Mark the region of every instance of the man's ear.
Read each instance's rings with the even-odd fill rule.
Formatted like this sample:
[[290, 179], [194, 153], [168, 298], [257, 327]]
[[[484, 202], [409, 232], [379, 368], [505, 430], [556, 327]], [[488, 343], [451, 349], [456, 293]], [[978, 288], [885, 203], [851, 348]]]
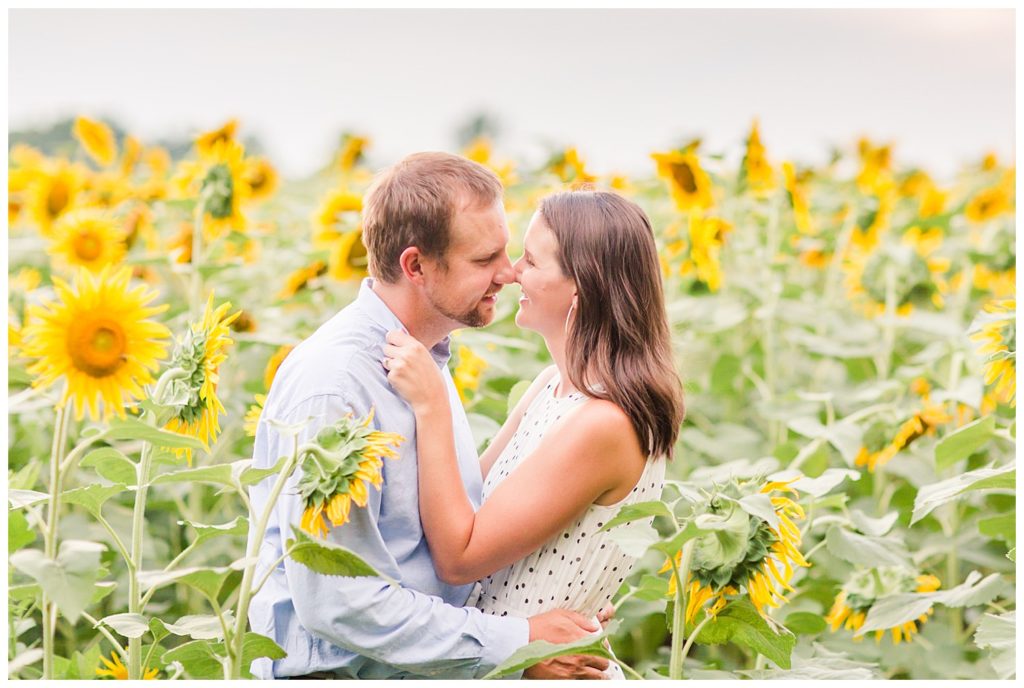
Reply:
[[399, 262], [405, 278], [417, 284], [422, 284], [423, 276], [422, 254], [419, 248], [415, 246], [409, 246], [400, 255]]

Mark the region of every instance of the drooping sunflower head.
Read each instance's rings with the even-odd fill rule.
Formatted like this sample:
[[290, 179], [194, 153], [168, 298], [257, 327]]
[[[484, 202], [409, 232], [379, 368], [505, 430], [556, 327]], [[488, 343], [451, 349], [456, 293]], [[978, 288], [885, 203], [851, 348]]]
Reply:
[[310, 283], [317, 278], [327, 273], [328, 269], [328, 264], [321, 260], [314, 260], [313, 262], [296, 270], [287, 277], [285, 285], [278, 294], [278, 299], [284, 300], [292, 297], [309, 287]]
[[721, 263], [721, 252], [726, 235], [732, 230], [732, 226], [720, 218], [705, 216], [698, 212], [691, 212], [689, 223], [690, 251], [689, 260], [700, 282], [707, 286], [710, 291], [715, 292], [719, 290], [723, 281], [723, 271]]
[[756, 195], [763, 195], [775, 188], [775, 178], [773, 169], [767, 157], [765, 148], [761, 140], [758, 122], [755, 119], [747, 139], [745, 153], [741, 167], [741, 183]]
[[[219, 366], [227, 358], [227, 350], [234, 341], [229, 337], [230, 325], [238, 316], [239, 312], [228, 315], [232, 304], [224, 303], [213, 309], [213, 293], [211, 293], [202, 318], [198, 323], [193, 323], [185, 335], [178, 342], [171, 359], [171, 368], [181, 368], [188, 376], [175, 382], [173, 392], [182, 403], [176, 405], [175, 414], [168, 422], [166, 427], [173, 431], [194, 436], [208, 446], [220, 432], [219, 415], [224, 412], [224, 408], [216, 393], [219, 377]], [[179, 455], [184, 453], [191, 465], [191, 449], [184, 448], [176, 450]]]
[[321, 249], [333, 249], [338, 239], [342, 237], [344, 233], [356, 228], [359, 223], [359, 214], [362, 210], [363, 200], [361, 195], [350, 191], [346, 188], [339, 188], [331, 191], [323, 198], [312, 219], [314, 230], [313, 240], [314, 248]]
[[811, 218], [808, 196], [805, 184], [800, 178], [792, 162], [783, 162], [783, 171], [786, 194], [794, 215], [794, 223], [800, 234], [813, 235], [817, 232]]
[[73, 128], [74, 135], [88, 155], [103, 167], [110, 166], [117, 157], [118, 150], [115, 137], [112, 130], [102, 122], [79, 116], [75, 121]]
[[974, 223], [984, 223], [1014, 209], [1009, 189], [1004, 185], [1000, 184], [977, 192], [968, 202], [964, 212], [968, 220]]
[[196, 148], [200, 155], [204, 155], [210, 152], [215, 146], [233, 142], [238, 125], [238, 119], [230, 119], [220, 127], [203, 133], [198, 136], [195, 141]]
[[978, 353], [986, 356], [984, 384], [994, 385], [993, 396], [997, 400], [1015, 407], [1015, 364], [1016, 350], [1015, 299], [1004, 299], [989, 302], [970, 329], [972, 341], [980, 343]]
[[349, 133], [344, 133], [338, 153], [338, 166], [343, 174], [350, 173], [364, 157], [365, 151], [370, 145], [370, 139], [365, 137]]
[[368, 275], [368, 253], [362, 237], [362, 226], [342, 234], [334, 243], [328, 262], [328, 274], [335, 279], [342, 281], [360, 280]]
[[36, 387], [46, 387], [60, 380], [66, 381], [60, 404], [72, 399], [76, 419], [81, 419], [87, 407], [91, 418], [101, 418], [106, 419], [113, 414], [124, 417], [125, 405], [144, 396], [141, 385], [152, 382], [152, 373], [166, 354], [166, 342], [171, 332], [162, 324], [150, 319], [167, 308], [148, 306], [158, 295], [144, 286], [130, 288], [131, 270], [126, 267], [113, 272], [108, 265], [95, 275], [81, 268], [71, 286], [57, 277], [53, 278], [58, 300], [28, 307], [28, 323], [24, 331], [24, 352], [27, 357], [39, 359], [27, 370], [37, 377], [33, 383]]
[[272, 196], [278, 187], [278, 173], [266, 157], [251, 157], [245, 159], [244, 168], [242, 178], [248, 187], [249, 191], [248, 200], [264, 200]]
[[324, 537], [332, 527], [342, 526], [348, 520], [352, 505], [364, 507], [368, 504], [370, 484], [380, 491], [383, 481], [382, 471], [384, 458], [393, 459], [399, 457], [396, 449], [404, 440], [399, 434], [375, 430], [370, 425], [373, 415], [372, 410], [365, 418], [357, 420], [349, 415], [321, 429], [313, 442], [300, 447], [302, 475], [297, 488], [304, 501], [305, 509], [299, 526], [302, 530], [316, 537]]
[[47, 251], [62, 265], [73, 268], [83, 267], [95, 273], [107, 265], [116, 265], [123, 260], [126, 250], [126, 237], [122, 227], [107, 211], [91, 208], [84, 208], [62, 215], [54, 226], [54, 239]]
[[[687, 619], [691, 621], [706, 602], [713, 601], [706, 613], [715, 613], [725, 605], [728, 595], [737, 595], [743, 590], [761, 615], [766, 615], [768, 607], [775, 608], [787, 600], [781, 590], [793, 591], [790, 582], [796, 567], [810, 566], [799, 551], [802, 535], [793, 520], [805, 517], [803, 509], [784, 493], [797, 494], [788, 482], [758, 480], [734, 481], [722, 486], [717, 486], [694, 511], [695, 521], [705, 532], [696, 538], [687, 583], [690, 600], [687, 606]], [[670, 583], [670, 595], [675, 593], [675, 578]], [[671, 562], [666, 562], [661, 571], [671, 568]], [[772, 513], [770, 521], [763, 515]]]
[[[922, 593], [932, 592], [940, 588], [940, 580], [931, 574], [920, 575], [903, 567], [893, 566], [884, 566], [853, 572], [844, 584], [835, 599], [832, 607], [825, 619], [834, 633], [842, 627], [855, 632], [854, 640], [862, 640], [864, 636], [856, 632], [863, 626], [872, 607], [879, 601], [891, 595], [917, 592]], [[880, 643], [887, 631], [891, 631], [894, 644], [898, 644], [903, 640], [910, 642], [914, 634], [919, 631], [919, 625], [926, 621], [933, 611], [930, 607], [926, 612], [916, 619], [885, 629], [875, 630], [876, 643]]]
[[216, 140], [207, 146], [203, 147], [198, 161], [181, 161], [171, 182], [177, 197], [200, 199], [205, 210], [203, 232], [204, 238], [212, 240], [224, 235], [228, 231], [243, 231], [246, 221], [241, 209], [242, 204], [248, 197], [250, 190], [244, 176], [245, 171], [244, 148], [231, 138]]
[[43, 236], [50, 237], [53, 225], [60, 216], [75, 206], [84, 187], [85, 170], [78, 166], [72, 165], [62, 160], [58, 160], [41, 168], [34, 174], [28, 190], [28, 206], [30, 214]]
[[657, 173], [667, 184], [671, 195], [680, 211], [687, 211], [691, 209], [707, 209], [713, 204], [712, 185], [710, 178], [702, 168], [699, 158], [694, 150], [674, 151], [664, 153], [654, 153], [650, 156], [656, 161]]

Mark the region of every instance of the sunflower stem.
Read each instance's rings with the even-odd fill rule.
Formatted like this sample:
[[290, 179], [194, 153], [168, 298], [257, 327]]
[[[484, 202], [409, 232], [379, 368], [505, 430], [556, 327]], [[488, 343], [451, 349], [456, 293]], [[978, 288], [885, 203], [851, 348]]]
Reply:
[[686, 588], [692, 554], [696, 541], [692, 539], [684, 544], [680, 558], [680, 563], [677, 567], [674, 557], [669, 557], [676, 580], [675, 604], [673, 612], [673, 624], [670, 661], [670, 680], [679, 680], [683, 679], [683, 654], [682, 649], [685, 631]]
[[895, 341], [896, 293], [896, 281], [895, 266], [890, 260], [885, 267], [885, 288], [886, 292], [885, 299], [883, 334], [883, 348], [878, 367], [878, 376], [881, 381], [889, 378]]
[[[56, 408], [55, 428], [51, 454], [50, 492], [46, 525], [44, 532], [44, 546], [46, 557], [52, 560], [57, 558], [57, 529], [59, 514], [61, 487], [63, 475], [61, 471], [62, 459], [65, 447], [69, 414], [66, 401]], [[43, 679], [48, 680], [53, 678], [55, 651], [54, 645], [55, 641], [56, 606], [44, 589], [42, 599]]]
[[[142, 601], [138, 573], [142, 567], [144, 525], [145, 527], [145, 510], [151, 467], [152, 445], [147, 442], [143, 446], [139, 465], [137, 467], [137, 489], [132, 522], [132, 546], [131, 553], [132, 565], [129, 569], [129, 612], [138, 614], [142, 613]], [[142, 679], [141, 637], [129, 638], [129, 660], [128, 667], [129, 681]]]
[[[249, 562], [244, 569], [243, 578], [240, 585], [234, 631], [230, 639], [225, 639], [226, 647], [232, 648], [228, 650], [229, 678], [235, 680], [241, 679], [245, 632], [248, 620], [248, 610], [252, 597], [258, 590], [252, 586], [259, 551], [272, 513], [279, 497], [298, 462], [299, 452], [298, 435], [293, 437], [293, 450], [289, 460], [285, 463], [277, 477], [253, 535], [249, 540], [246, 557]], [[266, 581], [261, 580], [259, 587]]]
[[682, 656], [680, 662], [681, 663], [680, 670], [682, 667], [682, 663], [684, 663], [692, 645], [699, 634], [702, 628], [714, 618], [712, 615], [705, 612], [705, 617], [694, 629], [690, 634], [685, 643], [681, 652]]

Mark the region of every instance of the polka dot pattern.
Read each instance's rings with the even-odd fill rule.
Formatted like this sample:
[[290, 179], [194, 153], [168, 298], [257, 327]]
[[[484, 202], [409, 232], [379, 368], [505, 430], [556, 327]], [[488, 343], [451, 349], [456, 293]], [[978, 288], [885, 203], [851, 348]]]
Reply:
[[[625, 505], [660, 498], [665, 475], [665, 458], [648, 461], [638, 482], [625, 498], [613, 505], [591, 505], [581, 518], [522, 560], [480, 581], [475, 605], [486, 612], [497, 615], [530, 616], [557, 608], [574, 610], [589, 618], [594, 615], [616, 594], [636, 560], [622, 552], [606, 532], [599, 531]], [[537, 447], [547, 430], [570, 410], [587, 399], [578, 392], [562, 397], [553, 396], [560, 380], [557, 373], [531, 403], [519, 427], [491, 469], [483, 487], [483, 500]]]

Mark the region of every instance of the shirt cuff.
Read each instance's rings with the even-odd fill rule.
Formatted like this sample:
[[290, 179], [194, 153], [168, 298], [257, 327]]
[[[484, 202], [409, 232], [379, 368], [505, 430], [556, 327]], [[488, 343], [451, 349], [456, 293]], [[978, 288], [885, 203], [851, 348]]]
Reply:
[[[509, 616], [503, 617], [481, 613], [480, 626], [486, 641], [483, 645], [481, 656], [481, 673], [475, 678], [481, 678], [506, 660], [516, 651], [529, 643], [529, 621], [524, 618]], [[521, 679], [524, 672], [520, 671], [505, 677], [506, 679], [517, 680]]]

